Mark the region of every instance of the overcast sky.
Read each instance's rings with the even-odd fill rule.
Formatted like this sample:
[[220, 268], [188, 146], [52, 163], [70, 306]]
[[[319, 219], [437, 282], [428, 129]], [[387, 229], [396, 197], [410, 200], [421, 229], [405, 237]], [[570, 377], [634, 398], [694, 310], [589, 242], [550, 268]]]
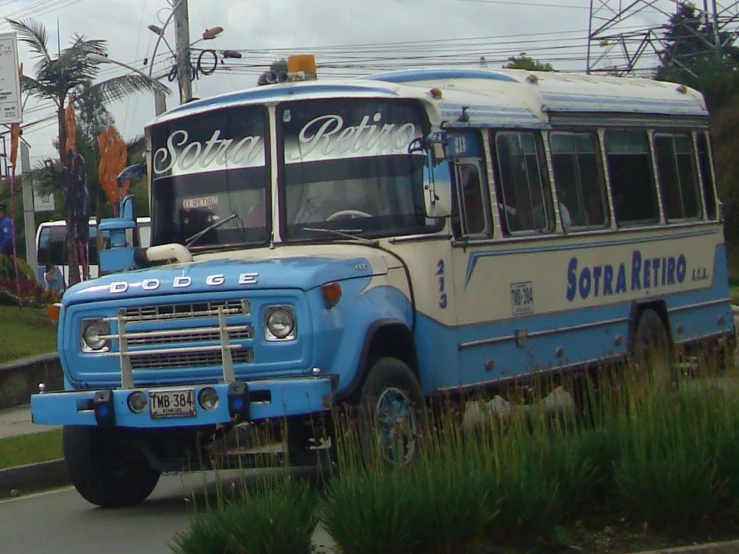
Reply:
[[[525, 51], [533, 57], [552, 63], [556, 69], [584, 71], [590, 0], [189, 0], [191, 42], [199, 39], [204, 29], [221, 25], [225, 30], [217, 40], [197, 43], [196, 47], [241, 50], [241, 60], [227, 60], [213, 75], [200, 77], [194, 84], [194, 95], [200, 98], [255, 85], [258, 75], [273, 60], [291, 53], [316, 53], [320, 77], [358, 75], [396, 68], [445, 65], [479, 67], [482, 55], [490, 68], [500, 68], [509, 56]], [[151, 24], [162, 26], [169, 14], [169, 0], [0, 0], [0, 32], [10, 31], [5, 18], [36, 18], [48, 27], [51, 48], [56, 51], [58, 35], [63, 49], [74, 33], [108, 41], [110, 57], [148, 72], [143, 59], [151, 60], [157, 36], [146, 28]], [[144, 126], [154, 115], [154, 100], [151, 94], [140, 94], [110, 106], [120, 132], [127, 138], [142, 134]], [[23, 136], [31, 143], [32, 164], [55, 154], [51, 142], [57, 131], [54, 120], [27, 128]], [[622, 24], [632, 28], [664, 23], [665, 17], [653, 10], [646, 10]], [[29, 100], [24, 113], [25, 124], [51, 115], [51, 104]], [[161, 42], [152, 74], [157, 77], [168, 71], [174, 61], [166, 44]], [[22, 43], [20, 50], [25, 73], [33, 76], [33, 60]], [[126, 69], [108, 64], [102, 67], [101, 79], [127, 73]], [[174, 92], [168, 99], [168, 108], [178, 104], [176, 85], [162, 79]], [[605, 7], [598, 15], [607, 16], [607, 8], [618, 6], [618, 0], [596, 0]], [[174, 24], [170, 24], [164, 36], [174, 48]], [[657, 2], [666, 10], [672, 9], [672, 0]]]

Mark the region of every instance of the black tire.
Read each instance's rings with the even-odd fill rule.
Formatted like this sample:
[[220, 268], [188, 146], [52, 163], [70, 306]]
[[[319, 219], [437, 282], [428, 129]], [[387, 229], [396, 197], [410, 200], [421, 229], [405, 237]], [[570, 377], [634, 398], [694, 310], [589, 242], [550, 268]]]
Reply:
[[632, 361], [641, 375], [648, 378], [656, 384], [672, 386], [675, 380], [675, 375], [673, 363], [672, 346], [669, 334], [659, 314], [652, 309], [647, 309], [642, 312], [633, 335], [632, 352]]
[[[370, 368], [361, 390], [359, 402], [364, 424], [370, 426], [373, 441], [380, 443], [389, 436], [395, 447], [385, 447], [379, 444], [380, 452], [387, 462], [410, 464], [417, 458], [420, 436], [427, 422], [426, 404], [419, 382], [409, 367], [399, 359], [391, 357], [380, 357], [370, 360]], [[407, 402], [407, 416], [396, 418], [391, 430], [386, 425], [386, 415], [382, 410], [390, 403]], [[398, 452], [397, 445], [403, 446]]]
[[136, 505], [146, 500], [153, 491], [159, 481], [160, 473], [150, 467], [138, 449], [120, 439], [120, 430], [109, 430], [86, 426], [64, 426], [63, 431], [63, 451], [70, 478], [78, 493], [86, 500], [92, 504], [104, 507], [123, 507]]

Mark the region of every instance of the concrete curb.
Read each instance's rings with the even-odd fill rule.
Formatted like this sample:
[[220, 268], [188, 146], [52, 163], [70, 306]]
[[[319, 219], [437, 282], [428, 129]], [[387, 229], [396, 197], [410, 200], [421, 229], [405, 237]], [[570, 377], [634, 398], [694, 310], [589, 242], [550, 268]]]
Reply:
[[711, 543], [687, 547], [670, 548], [646, 552], [634, 553], [635, 554], [735, 554], [739, 553], [739, 540], [732, 541]]
[[69, 485], [70, 481], [64, 459], [54, 460], [0, 470], [0, 499], [18, 496], [53, 488]]
[[49, 392], [63, 390], [63, 374], [58, 353], [48, 353], [3, 364], [0, 364], [0, 409], [11, 408], [29, 403], [30, 396], [39, 390], [38, 385], [43, 382]]

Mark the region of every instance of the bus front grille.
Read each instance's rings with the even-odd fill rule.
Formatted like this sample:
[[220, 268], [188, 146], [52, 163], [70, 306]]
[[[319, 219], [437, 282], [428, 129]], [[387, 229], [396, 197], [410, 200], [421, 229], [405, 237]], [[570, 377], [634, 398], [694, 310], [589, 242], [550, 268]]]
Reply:
[[[185, 351], [176, 353], [164, 353], [131, 357], [131, 369], [136, 370], [152, 370], [177, 369], [195, 367], [200, 367], [221, 366], [223, 362], [221, 352], [219, 351], [207, 352], [192, 352]], [[238, 364], [247, 363], [251, 363], [254, 358], [253, 349], [247, 347], [246, 349], [234, 350], [231, 354], [233, 363]]]
[[235, 300], [166, 304], [150, 306], [120, 308], [119, 313], [124, 319], [126, 323], [131, 323], [187, 319], [206, 318], [218, 317], [220, 307], [225, 316], [248, 316], [252, 312], [249, 300], [243, 300]]

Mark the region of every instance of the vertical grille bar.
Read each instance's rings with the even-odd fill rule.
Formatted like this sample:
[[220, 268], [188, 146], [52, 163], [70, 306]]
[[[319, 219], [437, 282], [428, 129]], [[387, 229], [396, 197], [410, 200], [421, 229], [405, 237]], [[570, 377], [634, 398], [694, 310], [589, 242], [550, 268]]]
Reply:
[[221, 350], [223, 373], [224, 383], [230, 383], [235, 381], [235, 375], [231, 350], [229, 346], [229, 335], [223, 306], [218, 306], [219, 329], [221, 341]]
[[126, 336], [125, 323], [125, 319], [121, 311], [119, 311], [117, 319], [118, 319], [118, 333], [120, 357], [121, 375], [121, 383], [123, 389], [131, 389], [134, 387], [133, 372], [131, 365], [131, 360], [128, 351], [128, 341]]

